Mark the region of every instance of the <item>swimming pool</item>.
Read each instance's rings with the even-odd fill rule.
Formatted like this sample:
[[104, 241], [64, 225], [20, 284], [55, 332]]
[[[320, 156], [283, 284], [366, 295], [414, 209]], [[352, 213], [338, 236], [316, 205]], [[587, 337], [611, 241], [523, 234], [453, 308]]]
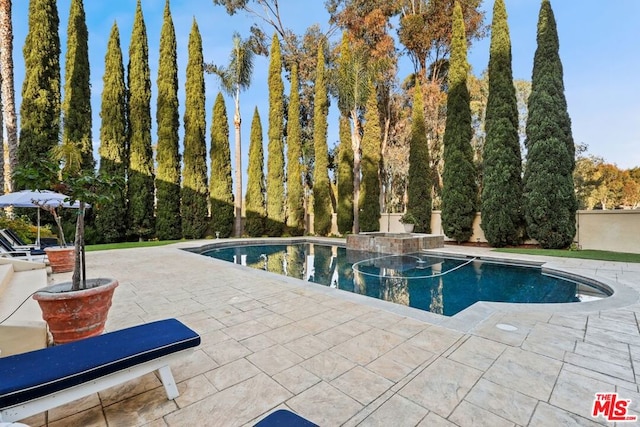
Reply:
[[518, 303], [558, 303], [577, 302], [604, 298], [610, 295], [599, 288], [564, 277], [545, 273], [539, 266], [514, 265], [475, 259], [435, 256], [424, 253], [397, 255], [385, 255], [354, 251], [338, 246], [308, 243], [264, 244], [214, 248], [200, 253], [214, 258], [303, 280], [404, 305], [442, 315], [452, 316], [479, 301]]

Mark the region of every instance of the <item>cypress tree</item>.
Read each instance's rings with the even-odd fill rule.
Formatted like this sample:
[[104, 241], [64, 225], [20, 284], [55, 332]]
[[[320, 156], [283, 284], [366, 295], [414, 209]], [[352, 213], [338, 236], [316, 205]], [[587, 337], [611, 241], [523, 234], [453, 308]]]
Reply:
[[285, 190], [283, 127], [284, 113], [284, 86], [281, 76], [282, 64], [279, 40], [276, 34], [274, 34], [271, 46], [269, 71], [268, 76], [269, 98], [269, 130], [267, 174], [267, 212], [266, 233], [270, 236], [281, 236], [285, 223], [284, 208], [285, 199], [284, 188]]
[[343, 234], [352, 232], [354, 219], [353, 210], [353, 165], [354, 161], [353, 156], [353, 150], [351, 142], [351, 135], [350, 122], [348, 117], [341, 115], [339, 119], [339, 133], [340, 143], [338, 153], [338, 170], [337, 189], [338, 193], [337, 218], [338, 231]]
[[380, 190], [379, 171], [381, 156], [380, 150], [381, 144], [381, 132], [379, 120], [379, 112], [377, 102], [377, 93], [372, 82], [369, 82], [369, 96], [366, 103], [365, 118], [365, 123], [362, 141], [362, 176], [360, 200], [359, 206], [360, 210], [360, 231], [366, 232], [375, 231], [379, 231], [380, 225]]
[[262, 127], [259, 113], [256, 106], [252, 120], [250, 138], [249, 155], [248, 178], [245, 199], [245, 213], [246, 221], [244, 229], [247, 235], [253, 237], [258, 237], [263, 235], [265, 231], [264, 224], [266, 214], [264, 164], [262, 132]]
[[532, 75], [532, 87], [528, 102], [528, 117], [526, 127], [526, 137], [527, 157], [524, 180], [525, 217], [529, 236], [535, 239], [545, 248], [564, 248], [571, 244], [576, 233], [575, 220], [577, 205], [572, 176], [575, 165], [575, 151], [564, 90], [562, 65], [559, 55], [559, 43], [554, 15], [549, 0], [542, 0], [538, 23], [537, 44]]
[[[101, 119], [99, 155], [100, 159], [99, 175], [104, 176], [115, 177], [125, 182], [127, 163], [126, 145], [127, 141], [127, 91], [125, 85], [125, 79], [123, 61], [118, 28], [115, 22], [112, 27], [105, 58], [105, 67], [100, 115]], [[126, 193], [124, 188], [114, 187], [111, 201], [96, 208], [96, 224], [98, 232], [104, 242], [109, 243], [123, 241], [126, 235], [126, 212]]]
[[220, 237], [230, 237], [233, 231], [234, 219], [234, 203], [230, 148], [229, 135], [229, 123], [223, 93], [218, 93], [213, 109], [213, 115], [211, 127], [211, 147], [210, 151], [211, 165], [210, 192], [211, 214], [211, 232], [219, 232]]
[[315, 157], [314, 176], [313, 197], [314, 219], [314, 231], [316, 235], [325, 236], [330, 233], [332, 218], [330, 192], [331, 191], [328, 173], [327, 119], [328, 109], [328, 105], [327, 84], [325, 74], [325, 66], [324, 47], [322, 44], [318, 49], [315, 84], [314, 105], [314, 147]]
[[88, 49], [88, 32], [85, 20], [85, 14], [82, 0], [72, 0], [69, 15], [67, 35], [67, 46], [65, 60], [65, 72], [64, 101], [62, 106], [63, 120], [63, 133], [62, 144], [74, 147], [81, 155], [81, 169], [85, 171], [93, 171], [95, 167], [95, 162], [93, 157], [90, 73]]
[[156, 184], [156, 233], [159, 240], [180, 239], [182, 236], [182, 229], [180, 211], [180, 177], [179, 130], [177, 58], [177, 47], [175, 31], [168, 0], [165, 1], [164, 18], [161, 31], [157, 86], [157, 105], [156, 112], [157, 134], [157, 144], [156, 161], [157, 165]]
[[467, 45], [463, 18], [460, 4], [456, 1], [453, 12], [452, 41], [449, 71], [449, 90], [447, 100], [447, 113], [445, 133], [443, 138], [444, 146], [444, 161], [442, 203], [442, 224], [445, 234], [459, 243], [468, 241], [472, 234], [477, 202], [477, 186], [475, 180], [475, 168], [473, 162], [473, 151], [470, 143], [472, 138], [470, 100], [467, 84], [467, 78], [469, 67], [467, 60]]
[[511, 46], [504, 0], [496, 0], [494, 4], [489, 65], [488, 69], [489, 81], [489, 89], [485, 119], [486, 136], [483, 154], [484, 167], [481, 209], [483, 215], [481, 226], [490, 245], [496, 247], [520, 244], [523, 236], [522, 187], [521, 177], [522, 171], [522, 162], [518, 130], [518, 114], [516, 94], [513, 82]]
[[[20, 109], [20, 142], [18, 148], [18, 163], [23, 167], [37, 167], [38, 162], [49, 155], [50, 150], [58, 144], [60, 133], [60, 61], [59, 20], [56, 0], [31, 0], [29, 4], [28, 32], [23, 49], [25, 64], [25, 75], [22, 90], [22, 101]], [[55, 171], [51, 171], [51, 176], [46, 178], [47, 182], [42, 182], [42, 188], [48, 187], [48, 183], [56, 178]]]
[[207, 229], [208, 217], [208, 194], [205, 134], [206, 130], [205, 115], [205, 98], [204, 65], [202, 49], [202, 41], [197, 24], [194, 18], [189, 38], [188, 59], [186, 74], [186, 91], [184, 121], [184, 163], [181, 213], [183, 236], [189, 239], [196, 239], [204, 237]]
[[300, 98], [299, 89], [298, 66], [294, 63], [291, 69], [291, 84], [288, 113], [287, 130], [287, 201], [288, 207], [287, 224], [288, 232], [292, 235], [301, 235], [304, 231], [304, 200], [302, 174], [302, 130], [300, 122]]
[[150, 73], [148, 61], [148, 44], [146, 30], [140, 0], [138, 0], [135, 15], [129, 51], [128, 78], [129, 96], [129, 157], [128, 180], [128, 216], [129, 232], [132, 236], [136, 236], [140, 239], [152, 236], [154, 232], [154, 173], [153, 156], [151, 144], [151, 117], [150, 108], [151, 90]]
[[[93, 157], [90, 72], [88, 48], [88, 32], [85, 20], [85, 14], [82, 0], [71, 0], [67, 29], [67, 37], [65, 63], [64, 99], [62, 103], [62, 144], [56, 149], [54, 157], [62, 156], [66, 159], [63, 170], [63, 176], [69, 174], [75, 178], [79, 176], [84, 172], [93, 175], [95, 171], [95, 161]], [[94, 210], [87, 210], [84, 215], [84, 226], [90, 237], [96, 234], [90, 232], [95, 228], [95, 215]], [[78, 218], [71, 212], [65, 212], [65, 216], [73, 219]]]
[[409, 166], [407, 190], [408, 194], [407, 212], [411, 214], [415, 219], [414, 231], [421, 233], [430, 233], [431, 229], [432, 191], [433, 184], [430, 171], [430, 157], [424, 117], [424, 109], [421, 84], [417, 84], [414, 91], [409, 157]]

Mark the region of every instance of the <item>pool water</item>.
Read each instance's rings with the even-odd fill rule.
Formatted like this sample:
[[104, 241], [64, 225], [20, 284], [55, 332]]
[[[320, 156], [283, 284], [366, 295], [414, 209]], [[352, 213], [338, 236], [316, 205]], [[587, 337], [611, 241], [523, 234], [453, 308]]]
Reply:
[[283, 245], [255, 245], [226, 247], [205, 251], [203, 255], [295, 278], [448, 316], [452, 316], [479, 301], [519, 303], [556, 303], [577, 302], [602, 298], [608, 296], [599, 289], [561, 277], [545, 275], [539, 267], [521, 266], [469, 259], [447, 258], [422, 253], [399, 255], [383, 255], [347, 250], [343, 247], [303, 243]]

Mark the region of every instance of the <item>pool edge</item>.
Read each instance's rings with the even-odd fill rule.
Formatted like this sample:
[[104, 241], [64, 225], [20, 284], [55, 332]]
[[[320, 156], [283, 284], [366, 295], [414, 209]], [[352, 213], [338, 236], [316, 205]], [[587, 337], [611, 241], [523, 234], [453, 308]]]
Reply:
[[[315, 290], [322, 293], [328, 293], [339, 298], [378, 308], [398, 315], [468, 333], [496, 313], [540, 312], [569, 314], [590, 313], [610, 309], [621, 308], [632, 305], [640, 300], [640, 293], [624, 283], [573, 271], [565, 266], [553, 264], [555, 260], [541, 260], [539, 256], [522, 255], [516, 258], [505, 256], [510, 254], [495, 254], [478, 256], [460, 253], [454, 250], [449, 251], [446, 247], [424, 251], [433, 254], [440, 254], [455, 257], [476, 258], [481, 260], [507, 263], [518, 265], [538, 266], [547, 271], [559, 273], [564, 276], [577, 277], [590, 283], [596, 283], [607, 289], [611, 289], [613, 294], [600, 300], [575, 303], [508, 303], [481, 301], [477, 302], [453, 316], [446, 316], [346, 291], [325, 286], [319, 286], [315, 283], [235, 264], [220, 260], [215, 260], [241, 268], [245, 268], [266, 276]], [[346, 240], [342, 238], [331, 238], [308, 236], [299, 237], [223, 239], [206, 242], [198, 246], [180, 247], [180, 249], [197, 254], [219, 247], [273, 243], [321, 243], [346, 247]]]

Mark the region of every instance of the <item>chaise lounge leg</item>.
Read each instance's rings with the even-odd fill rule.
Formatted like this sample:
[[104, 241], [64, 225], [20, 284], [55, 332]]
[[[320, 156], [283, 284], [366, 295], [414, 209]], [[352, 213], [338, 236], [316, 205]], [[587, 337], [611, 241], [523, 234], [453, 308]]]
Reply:
[[179, 396], [179, 392], [171, 371], [171, 370], [168, 364], [158, 369], [158, 371], [161, 380], [164, 386], [167, 396], [168, 400], [173, 400]]
[[[111, 332], [66, 344], [0, 358], [0, 427], [6, 422], [21, 420], [34, 415], [157, 371], [157, 375], [162, 382], [169, 401], [179, 397], [179, 391], [169, 365], [192, 350], [202, 342], [199, 335], [176, 319], [164, 319]], [[42, 371], [40, 367], [55, 363], [56, 372]], [[109, 348], [109, 354], [99, 353], [101, 357], [95, 358], [96, 352], [101, 352]]]

